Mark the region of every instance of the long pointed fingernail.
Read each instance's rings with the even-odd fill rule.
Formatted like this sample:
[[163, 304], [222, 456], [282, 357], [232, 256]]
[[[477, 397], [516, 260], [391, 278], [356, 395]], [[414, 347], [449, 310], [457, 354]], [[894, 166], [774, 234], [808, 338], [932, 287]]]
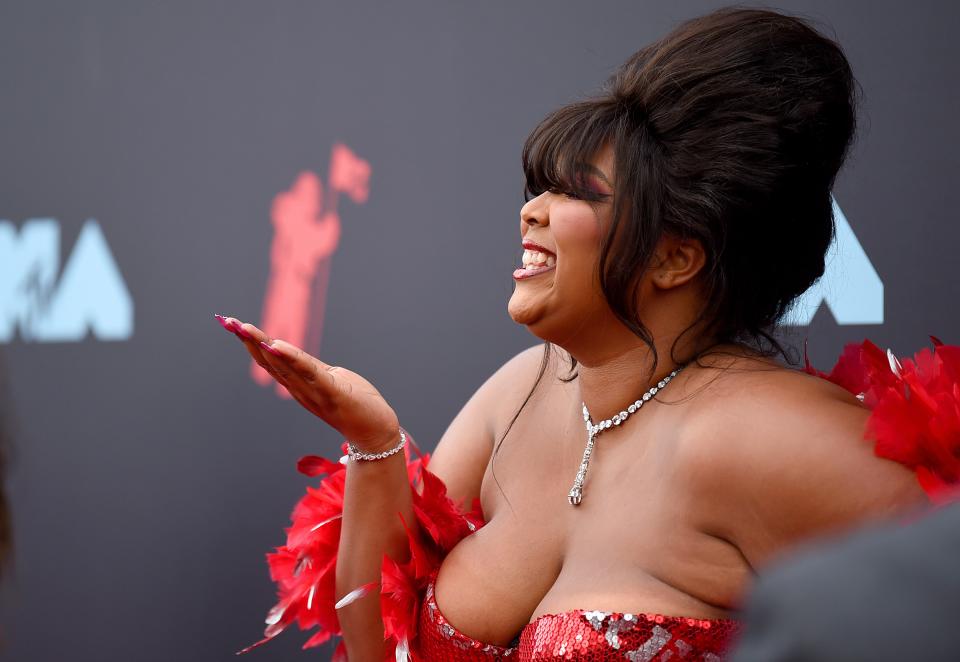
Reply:
[[245, 340], [249, 340], [253, 339], [253, 335], [244, 330], [241, 323], [237, 322], [233, 328], [234, 332], [241, 338]]
[[278, 350], [270, 345], [266, 343], [261, 341], [260, 345], [263, 349], [276, 356], [282, 356], [282, 353]]
[[222, 327], [227, 330], [232, 330], [227, 322], [225, 317], [219, 314], [215, 314], [215, 318]]

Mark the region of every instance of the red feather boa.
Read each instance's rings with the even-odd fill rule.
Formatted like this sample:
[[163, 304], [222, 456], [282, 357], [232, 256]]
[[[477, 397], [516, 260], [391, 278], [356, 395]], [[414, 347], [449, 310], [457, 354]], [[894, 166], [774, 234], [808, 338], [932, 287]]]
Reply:
[[895, 357], [889, 349], [885, 352], [868, 340], [847, 345], [831, 373], [823, 373], [813, 368], [805, 356], [805, 370], [839, 385], [858, 396], [871, 411], [863, 438], [874, 442], [875, 453], [879, 456], [902, 463], [915, 471], [920, 485], [934, 503], [943, 503], [957, 499], [960, 480], [960, 346], [946, 345], [931, 335], [934, 349], [922, 348], [912, 359]]
[[[337, 613], [335, 585], [336, 563], [341, 528], [346, 466], [317, 456], [305, 456], [298, 461], [298, 470], [309, 477], [324, 476], [317, 488], [309, 488], [293, 509], [291, 526], [286, 529], [287, 543], [267, 555], [271, 579], [277, 584], [278, 601], [268, 614], [264, 638], [237, 653], [244, 653], [270, 640], [295, 621], [302, 631], [317, 627], [318, 631], [303, 644], [304, 649], [320, 645], [341, 633]], [[448, 497], [442, 480], [427, 470], [429, 455], [414, 451], [420, 456], [412, 460], [408, 445], [405, 452], [417, 527], [413, 530], [404, 522], [411, 553], [407, 563], [399, 563], [384, 555], [379, 588], [388, 660], [403, 659], [415, 637], [421, 599], [433, 571], [438, 568], [444, 556], [463, 538], [484, 524], [478, 499], [474, 499], [471, 510], [465, 512]], [[376, 583], [356, 588], [352, 593], [359, 598], [378, 587]], [[342, 641], [334, 655], [334, 660], [346, 658]]]
[[[960, 347], [945, 345], [934, 337], [934, 349], [923, 349], [911, 359], [898, 359], [867, 340], [847, 345], [830, 374], [815, 370], [805, 357], [805, 371], [836, 383], [856, 395], [872, 410], [864, 436], [875, 443], [875, 454], [904, 464], [916, 471], [920, 485], [935, 503], [960, 497], [956, 484], [960, 483]], [[310, 488], [295, 506], [285, 545], [266, 555], [272, 579], [278, 586], [278, 602], [268, 613], [264, 639], [238, 652], [245, 652], [270, 640], [295, 621], [301, 630], [319, 629], [302, 647], [316, 647], [341, 633], [336, 606], [335, 567], [340, 536], [346, 465], [315, 456], [305, 456], [298, 463], [298, 470], [309, 477], [324, 476], [317, 488]], [[468, 513], [448, 498], [443, 481], [427, 470], [428, 454], [412, 459], [408, 447], [405, 451], [417, 526], [413, 531], [404, 521], [411, 553], [409, 561], [401, 564], [384, 555], [379, 586], [388, 660], [404, 658], [415, 638], [421, 599], [432, 572], [439, 566], [444, 556], [463, 538], [484, 524], [477, 498]], [[352, 594], [360, 597], [378, 586], [373, 584], [357, 588]], [[345, 660], [345, 650], [341, 641], [333, 659]]]

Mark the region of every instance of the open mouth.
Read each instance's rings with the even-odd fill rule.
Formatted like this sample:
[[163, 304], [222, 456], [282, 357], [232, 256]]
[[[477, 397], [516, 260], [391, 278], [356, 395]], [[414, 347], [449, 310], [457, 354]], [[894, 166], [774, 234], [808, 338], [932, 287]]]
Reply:
[[522, 266], [513, 272], [513, 277], [518, 280], [531, 277], [553, 269], [556, 264], [556, 256], [542, 247], [531, 242], [524, 241], [524, 251], [522, 257]]
[[524, 269], [535, 269], [547, 266], [554, 266], [556, 262], [555, 256], [546, 252], [527, 249], [525, 249], [522, 258], [522, 264]]

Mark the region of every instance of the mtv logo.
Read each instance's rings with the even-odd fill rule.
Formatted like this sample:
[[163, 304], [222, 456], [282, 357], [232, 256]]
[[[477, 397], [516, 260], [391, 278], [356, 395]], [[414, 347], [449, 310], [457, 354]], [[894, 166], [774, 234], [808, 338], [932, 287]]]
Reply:
[[883, 324], [884, 319], [884, 285], [834, 197], [833, 197], [833, 210], [836, 231], [834, 239], [827, 251], [824, 275], [796, 300], [784, 317], [781, 325], [809, 326], [820, 305], [826, 304], [838, 325], [849, 325]]
[[0, 220], [0, 342], [10, 342], [18, 328], [21, 340], [40, 342], [73, 342], [82, 340], [89, 330], [98, 340], [126, 340], [133, 334], [133, 302], [98, 223], [91, 219], [83, 225], [75, 245], [58, 281], [60, 245], [60, 225], [55, 219], [31, 219], [24, 222], [19, 233], [11, 222]]

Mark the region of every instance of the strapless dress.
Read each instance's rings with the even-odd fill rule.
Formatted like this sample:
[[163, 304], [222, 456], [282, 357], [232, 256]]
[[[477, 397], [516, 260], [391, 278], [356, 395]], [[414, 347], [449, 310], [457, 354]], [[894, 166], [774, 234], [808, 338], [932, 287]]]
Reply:
[[[264, 638], [239, 652], [245, 652], [268, 641], [295, 622], [303, 630], [317, 629], [302, 648], [316, 647], [341, 634], [336, 609], [373, 592], [379, 592], [388, 660], [432, 661], [515, 660], [529, 661], [566, 660], [589, 662], [605, 660], [711, 662], [722, 660], [740, 629], [737, 620], [707, 620], [655, 614], [635, 614], [584, 609], [540, 616], [524, 627], [510, 646], [497, 646], [472, 639], [452, 626], [438, 609], [434, 592], [435, 575], [444, 557], [461, 540], [485, 524], [477, 498], [468, 510], [452, 502], [441, 479], [427, 470], [429, 456], [418, 452], [413, 458], [410, 444], [404, 449], [418, 527], [407, 527], [410, 560], [400, 564], [385, 556], [380, 581], [356, 588], [338, 601], [335, 589], [335, 570], [339, 541], [346, 470], [343, 463], [316, 456], [301, 457], [297, 468], [306, 475], [324, 477], [296, 503], [286, 533], [286, 543], [267, 555], [271, 578], [276, 582], [279, 600], [267, 615]], [[805, 371], [838, 384], [857, 396], [871, 411], [865, 434], [878, 456], [901, 462], [915, 471], [919, 484], [934, 503], [957, 498], [960, 481], [960, 346], [945, 345], [934, 337], [934, 348], [921, 350], [912, 358], [899, 359], [868, 341], [848, 345], [830, 374], [817, 371], [806, 361]], [[335, 662], [347, 660], [342, 641], [334, 653]]]
[[426, 588], [420, 617], [416, 652], [420, 659], [441, 662], [489, 662], [493, 660], [541, 661], [552, 660], [628, 660], [632, 662], [664, 661], [719, 662], [739, 629], [739, 621], [727, 619], [702, 619], [591, 610], [576, 610], [555, 614], [544, 614], [525, 626], [516, 641], [506, 647], [480, 642], [459, 631], [448, 622], [438, 608], [434, 594], [435, 572]]

